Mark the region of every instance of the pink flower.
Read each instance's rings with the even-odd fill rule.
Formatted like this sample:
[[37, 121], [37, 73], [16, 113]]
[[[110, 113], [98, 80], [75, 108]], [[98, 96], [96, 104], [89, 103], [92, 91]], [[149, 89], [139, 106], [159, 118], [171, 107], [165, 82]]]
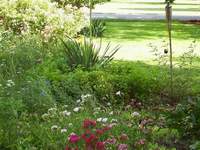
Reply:
[[118, 141], [114, 138], [110, 139], [112, 138], [108, 139], [107, 138], [106, 143], [110, 144], [114, 144]]
[[145, 143], [145, 139], [141, 139], [136, 143], [139, 145], [144, 145]]
[[118, 150], [128, 150], [128, 145], [126, 144], [119, 144], [118, 146]]
[[104, 142], [97, 142], [96, 145], [96, 149], [99, 150], [105, 150], [105, 147]]
[[69, 140], [70, 143], [77, 143], [80, 139], [81, 138], [77, 135], [75, 134], [71, 134], [73, 135], [70, 135]]

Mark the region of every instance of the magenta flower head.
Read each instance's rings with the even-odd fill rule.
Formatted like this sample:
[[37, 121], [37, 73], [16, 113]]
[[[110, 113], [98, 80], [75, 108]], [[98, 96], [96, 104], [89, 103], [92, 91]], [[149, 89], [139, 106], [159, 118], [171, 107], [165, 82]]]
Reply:
[[118, 146], [118, 150], [128, 150], [128, 145], [126, 144], [119, 144]]
[[99, 150], [105, 150], [105, 146], [104, 142], [97, 142], [96, 145], [96, 149]]
[[77, 143], [80, 139], [80, 137], [79, 136], [75, 134], [71, 134], [69, 138], [69, 142], [72, 143]]

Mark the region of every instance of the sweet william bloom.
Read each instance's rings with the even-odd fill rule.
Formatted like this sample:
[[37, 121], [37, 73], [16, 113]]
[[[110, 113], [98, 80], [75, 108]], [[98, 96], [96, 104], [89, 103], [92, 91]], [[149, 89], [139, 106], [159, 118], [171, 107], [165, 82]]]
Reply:
[[96, 125], [96, 121], [87, 119], [85, 121], [84, 119], [83, 126], [85, 129], [92, 127], [95, 127]]
[[145, 139], [141, 139], [136, 143], [139, 145], [144, 145], [145, 143]]
[[83, 134], [82, 137], [85, 141], [88, 145], [89, 144], [95, 141], [97, 138], [95, 135], [89, 132], [87, 132]]
[[118, 150], [128, 150], [128, 145], [126, 144], [119, 144], [118, 146]]
[[69, 142], [72, 143], [77, 143], [80, 139], [80, 137], [79, 136], [75, 134], [71, 134], [69, 138]]
[[104, 132], [110, 130], [112, 127], [108, 125], [109, 126], [107, 126], [102, 129]]
[[117, 140], [113, 137], [113, 138], [108, 139], [107, 138], [106, 143], [110, 144], [114, 144], [112, 145], [116, 144]]
[[97, 142], [96, 145], [96, 149], [99, 150], [105, 150], [105, 146], [104, 142]]
[[104, 132], [104, 130], [100, 129], [96, 129], [96, 134], [98, 135], [102, 135]]

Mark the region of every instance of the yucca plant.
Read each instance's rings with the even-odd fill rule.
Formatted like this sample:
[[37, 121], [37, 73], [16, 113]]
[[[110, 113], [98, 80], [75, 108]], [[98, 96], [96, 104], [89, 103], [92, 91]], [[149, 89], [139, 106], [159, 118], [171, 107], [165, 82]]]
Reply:
[[62, 40], [62, 42], [64, 45], [64, 52], [66, 56], [68, 66], [72, 69], [76, 68], [78, 66], [85, 67], [83, 68], [89, 69], [95, 66], [101, 67], [104, 66], [114, 59], [113, 58], [113, 57], [120, 47], [118, 46], [114, 47], [111, 51], [110, 42], [109, 42], [103, 51], [102, 54], [100, 54], [102, 49], [102, 44], [100, 41], [100, 46], [96, 47], [94, 43], [89, 41], [85, 38], [83, 42], [81, 43], [71, 38], [70, 38], [66, 41]]
[[[106, 26], [105, 21], [98, 19], [94, 19], [93, 21], [92, 19], [91, 30], [92, 33], [91, 33], [93, 37], [102, 37], [104, 32], [105, 32], [106, 28]], [[85, 27], [81, 30], [80, 34], [84, 35], [88, 37], [90, 36], [90, 27]]]

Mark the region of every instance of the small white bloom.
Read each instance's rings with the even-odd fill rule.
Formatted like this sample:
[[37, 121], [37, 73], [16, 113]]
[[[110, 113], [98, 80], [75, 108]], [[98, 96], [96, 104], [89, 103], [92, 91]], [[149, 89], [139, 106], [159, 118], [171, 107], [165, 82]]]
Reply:
[[80, 111], [80, 107], [77, 107], [72, 110], [75, 112], [79, 112]]
[[97, 111], [100, 110], [102, 109], [100, 107], [97, 107], [93, 109]]
[[61, 129], [61, 133], [66, 133], [67, 131], [67, 129], [65, 128], [63, 129]]
[[49, 114], [46, 113], [42, 115], [42, 117], [44, 120], [48, 119], [49, 115]]
[[117, 92], [116, 93], [117, 96], [121, 96], [121, 91], [119, 91]]
[[108, 120], [108, 118], [103, 118], [102, 121], [104, 123], [106, 123]]
[[52, 132], [53, 131], [58, 129], [58, 126], [57, 125], [53, 125], [51, 128]]
[[56, 113], [57, 109], [58, 108], [50, 108], [49, 110], [48, 108], [48, 113], [53, 114], [51, 113]]
[[111, 123], [115, 123], [119, 121], [117, 119], [113, 119], [112, 118]]
[[91, 94], [87, 94], [85, 95], [81, 95], [81, 99], [84, 100], [92, 96]]
[[97, 122], [101, 122], [102, 120], [102, 118], [98, 118], [97, 121]]
[[68, 124], [70, 128], [72, 126], [74, 125], [71, 123]]
[[67, 105], [62, 106], [65, 108], [66, 108], [69, 106]]
[[111, 106], [111, 102], [110, 104], [108, 101], [107, 106]]
[[114, 113], [112, 110], [109, 114], [109, 115], [113, 115]]
[[71, 112], [69, 112], [66, 110], [62, 112], [63, 116], [70, 116], [71, 114]]
[[75, 102], [80, 103], [82, 101], [79, 99]]
[[139, 116], [141, 115], [137, 112], [134, 112], [130, 115], [133, 117]]

